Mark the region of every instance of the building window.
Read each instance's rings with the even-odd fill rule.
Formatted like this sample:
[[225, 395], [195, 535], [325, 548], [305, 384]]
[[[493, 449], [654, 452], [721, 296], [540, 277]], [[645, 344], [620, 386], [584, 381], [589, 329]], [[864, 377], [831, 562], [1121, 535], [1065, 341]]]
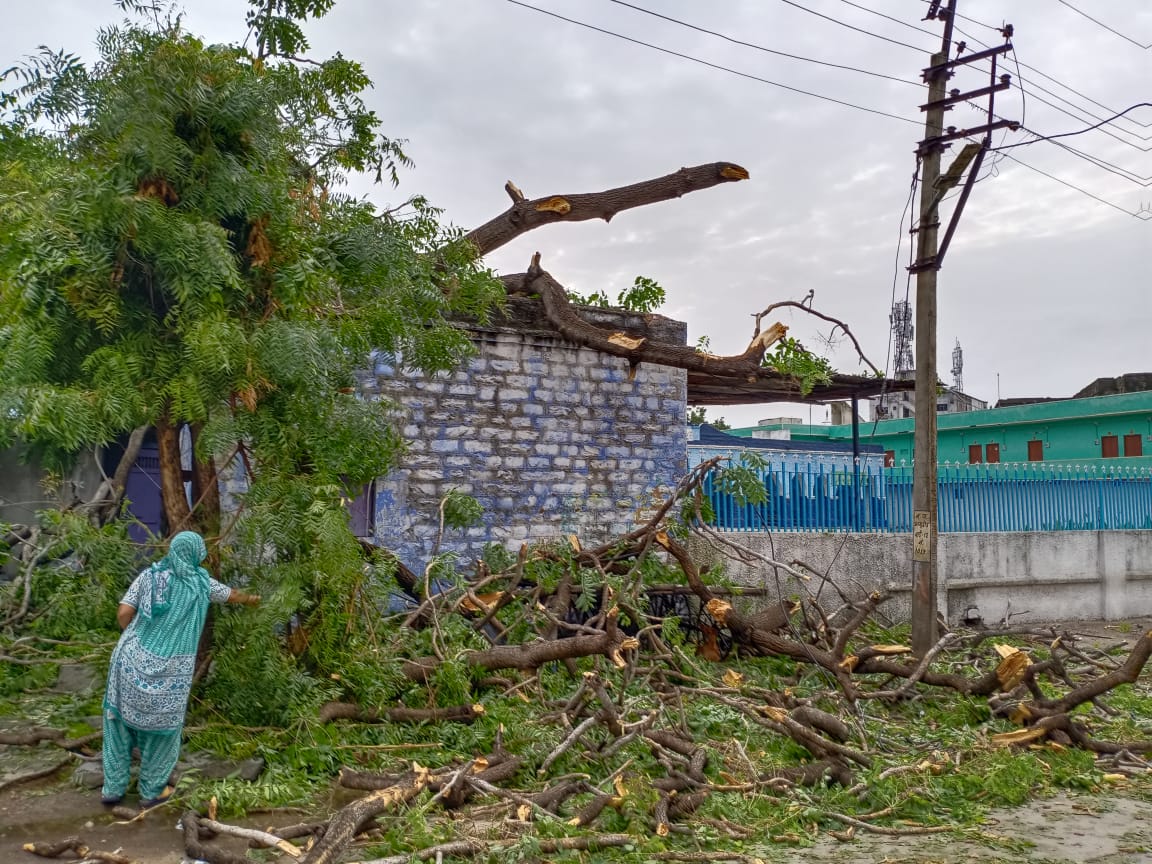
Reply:
[[886, 450], [884, 453], [884, 467], [895, 467], [895, 450]]
[[968, 458], [969, 464], [980, 464], [983, 460], [983, 454], [981, 445], [977, 444], [973, 444], [968, 447], [969, 454]]
[[986, 462], [992, 464], [1000, 462], [1000, 445], [997, 443], [989, 443], [986, 447]]
[[1117, 436], [1113, 435], [1101, 436], [1102, 458], [1115, 458], [1119, 456], [1119, 441]]
[[1029, 462], [1039, 461], [1043, 461], [1044, 457], [1043, 454], [1044, 446], [1042, 440], [1031, 440], [1027, 442], [1027, 457]]
[[1124, 456], [1142, 456], [1142, 436], [1138, 434], [1130, 434], [1124, 436], [1123, 444], [1124, 450]]
[[948, 411], [949, 407], [947, 402], [939, 402], [936, 407], [937, 413], [943, 413]]

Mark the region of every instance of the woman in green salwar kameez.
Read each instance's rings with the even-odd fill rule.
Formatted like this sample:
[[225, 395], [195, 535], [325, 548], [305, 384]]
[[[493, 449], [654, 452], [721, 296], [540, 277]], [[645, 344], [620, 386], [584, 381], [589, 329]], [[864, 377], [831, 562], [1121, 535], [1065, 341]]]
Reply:
[[194, 672], [196, 652], [210, 602], [256, 605], [261, 598], [232, 589], [214, 580], [201, 565], [208, 553], [203, 538], [194, 532], [182, 532], [173, 537], [166, 556], [140, 573], [122, 599], [116, 616], [123, 632], [113, 653], [103, 707], [103, 778], [102, 801], [109, 806], [120, 803], [128, 787], [133, 748], [139, 748], [141, 760], [138, 788], [143, 808], [162, 803], [172, 793], [167, 784], [180, 755], [183, 724]]

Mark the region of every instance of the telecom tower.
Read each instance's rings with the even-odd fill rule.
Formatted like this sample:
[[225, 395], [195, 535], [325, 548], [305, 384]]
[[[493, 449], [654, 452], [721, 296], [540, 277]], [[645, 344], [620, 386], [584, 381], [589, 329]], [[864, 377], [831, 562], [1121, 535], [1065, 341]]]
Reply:
[[893, 303], [890, 319], [891, 326], [894, 338], [893, 342], [894, 378], [899, 379], [904, 379], [912, 377], [915, 366], [912, 347], [914, 331], [912, 307], [908, 300], [904, 300]]
[[952, 364], [951, 371], [953, 379], [953, 388], [958, 393], [963, 393], [963, 352], [960, 343], [957, 339], [952, 355]]

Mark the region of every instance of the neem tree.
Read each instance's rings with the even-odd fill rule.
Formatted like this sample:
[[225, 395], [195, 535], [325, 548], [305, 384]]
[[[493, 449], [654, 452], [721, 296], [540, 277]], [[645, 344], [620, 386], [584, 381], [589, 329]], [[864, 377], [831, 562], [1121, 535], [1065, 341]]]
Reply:
[[[319, 513], [340, 514], [340, 488], [380, 475], [394, 462], [399, 446], [382, 407], [352, 395], [353, 373], [377, 351], [394, 361], [428, 370], [450, 368], [471, 350], [466, 335], [444, 321], [451, 312], [482, 314], [503, 291], [477, 263], [475, 250], [439, 225], [436, 211], [419, 198], [389, 213], [338, 191], [350, 175], [366, 172], [393, 181], [407, 157], [360, 98], [370, 83], [359, 65], [338, 55], [321, 63], [309, 60], [300, 21], [327, 13], [332, 0], [249, 0], [254, 49], [203, 43], [158, 13], [98, 34], [99, 60], [86, 67], [75, 56], [47, 51], [6, 72], [0, 102], [0, 433], [59, 455], [110, 442], [142, 426], [155, 426], [161, 456], [164, 510], [170, 530], [192, 526], [214, 535], [220, 526], [214, 479], [219, 461], [238, 455], [252, 475], [251, 509], [275, 497], [280, 541], [306, 545]], [[189, 509], [180, 472], [178, 433], [187, 424], [195, 437], [196, 501]]]

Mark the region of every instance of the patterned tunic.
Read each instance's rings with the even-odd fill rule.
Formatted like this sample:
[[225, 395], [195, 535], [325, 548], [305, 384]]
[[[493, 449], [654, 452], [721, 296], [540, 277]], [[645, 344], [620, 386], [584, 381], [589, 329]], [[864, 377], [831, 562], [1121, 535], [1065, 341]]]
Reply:
[[163, 606], [167, 601], [171, 570], [152, 567], [142, 572], [133, 582], [121, 602], [139, 610], [122, 634], [112, 656], [104, 705], [106, 715], [138, 731], [179, 733], [182, 728], [194, 672], [196, 650], [209, 602], [225, 603], [232, 589], [213, 579], [208, 579], [208, 595], [189, 614], [175, 618], [170, 615], [153, 618], [152, 605]]

